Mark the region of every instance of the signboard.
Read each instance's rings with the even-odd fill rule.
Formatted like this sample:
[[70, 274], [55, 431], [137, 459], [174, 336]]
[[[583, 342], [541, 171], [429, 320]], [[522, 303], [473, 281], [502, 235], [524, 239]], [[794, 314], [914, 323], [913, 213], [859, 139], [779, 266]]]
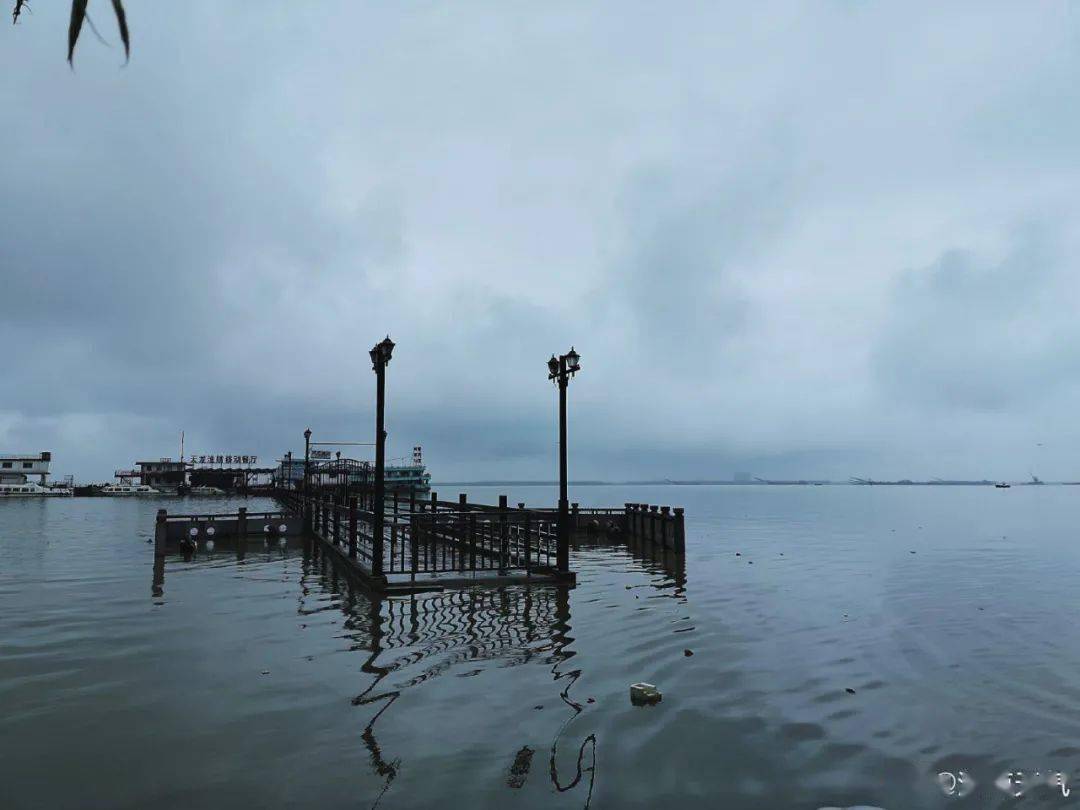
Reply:
[[329, 460], [332, 456], [331, 451], [327, 450], [310, 450], [310, 459], [318, 459]]
[[235, 466], [249, 466], [257, 463], [257, 456], [253, 455], [229, 454], [192, 454], [190, 457], [190, 463], [194, 465]]

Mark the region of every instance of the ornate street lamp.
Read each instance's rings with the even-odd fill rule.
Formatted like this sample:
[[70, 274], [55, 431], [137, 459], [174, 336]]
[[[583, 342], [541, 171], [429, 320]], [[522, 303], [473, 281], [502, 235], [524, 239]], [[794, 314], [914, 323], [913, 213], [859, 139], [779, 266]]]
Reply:
[[369, 353], [377, 379], [375, 486], [374, 485], [372, 565], [372, 576], [383, 576], [383, 550], [385, 478], [385, 446], [386, 432], [384, 428], [385, 396], [385, 369], [391, 358], [395, 344], [388, 336], [374, 346]]
[[304, 509], [304, 522], [307, 529], [311, 529], [311, 509], [309, 501], [310, 492], [309, 485], [310, 453], [310, 441], [312, 432], [309, 428], [304, 431], [305, 445], [305, 452], [303, 476], [303, 485], [302, 490], [305, 504]]
[[558, 356], [552, 355], [548, 362], [549, 378], [559, 388], [559, 467], [560, 489], [558, 513], [557, 569], [561, 572], [569, 572], [569, 504], [568, 500], [566, 391], [568, 382], [580, 369], [580, 356], [572, 346], [567, 354]]

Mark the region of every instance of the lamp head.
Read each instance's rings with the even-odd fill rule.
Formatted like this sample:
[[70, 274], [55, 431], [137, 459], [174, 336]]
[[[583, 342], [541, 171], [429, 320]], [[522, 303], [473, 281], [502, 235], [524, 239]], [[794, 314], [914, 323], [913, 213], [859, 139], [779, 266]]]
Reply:
[[549, 378], [553, 378], [557, 376], [559, 372], [559, 360], [553, 354], [547, 363], [549, 374]]
[[580, 370], [580, 356], [572, 346], [570, 351], [566, 356], [568, 370], [573, 373]]
[[387, 335], [383, 341], [379, 345], [384, 362], [387, 363], [390, 361], [395, 344]]

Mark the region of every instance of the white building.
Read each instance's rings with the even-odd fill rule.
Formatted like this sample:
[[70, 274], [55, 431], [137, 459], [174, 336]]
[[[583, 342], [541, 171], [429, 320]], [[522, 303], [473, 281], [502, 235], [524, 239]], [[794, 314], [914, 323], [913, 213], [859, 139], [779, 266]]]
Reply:
[[[48, 451], [35, 454], [0, 454], [0, 498], [36, 496], [71, 496], [73, 491], [69, 483], [57, 485], [46, 483], [52, 454]], [[30, 481], [33, 476], [38, 477], [38, 481]]]
[[49, 468], [51, 460], [51, 452], [46, 451], [35, 454], [0, 454], [0, 483], [11, 484], [23, 484], [28, 482], [31, 476], [39, 476], [39, 484], [44, 485], [49, 474]]

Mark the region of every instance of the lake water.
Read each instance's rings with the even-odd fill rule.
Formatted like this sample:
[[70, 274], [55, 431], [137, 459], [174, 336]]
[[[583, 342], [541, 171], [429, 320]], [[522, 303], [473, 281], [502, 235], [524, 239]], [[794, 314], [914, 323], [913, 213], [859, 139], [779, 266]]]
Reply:
[[[1080, 588], [1080, 489], [1064, 487], [595, 487], [572, 490], [581, 505], [618, 505], [626, 500], [686, 506], [687, 552], [684, 562], [620, 545], [580, 547], [572, 555], [577, 588], [503, 588], [373, 601], [322, 559], [311, 561], [301, 547], [168, 560], [163, 587], [154, 589], [152, 535], [155, 509], [227, 511], [238, 503], [181, 500], [61, 499], [0, 502], [0, 806], [7, 808], [430, 807], [567, 808], [690, 807], [755, 808], [1013, 806], [992, 781], [1010, 768], [1080, 776]], [[550, 487], [470, 487], [470, 500], [553, 503]], [[934, 776], [962, 768], [979, 784], [968, 799], [946, 799]], [[652, 708], [631, 706], [628, 685], [643, 680], [658, 684], [664, 700]], [[1044, 786], [1026, 794], [1023, 807], [1056, 807], [1075, 802]], [[252, 499], [252, 512], [272, 506]]]

